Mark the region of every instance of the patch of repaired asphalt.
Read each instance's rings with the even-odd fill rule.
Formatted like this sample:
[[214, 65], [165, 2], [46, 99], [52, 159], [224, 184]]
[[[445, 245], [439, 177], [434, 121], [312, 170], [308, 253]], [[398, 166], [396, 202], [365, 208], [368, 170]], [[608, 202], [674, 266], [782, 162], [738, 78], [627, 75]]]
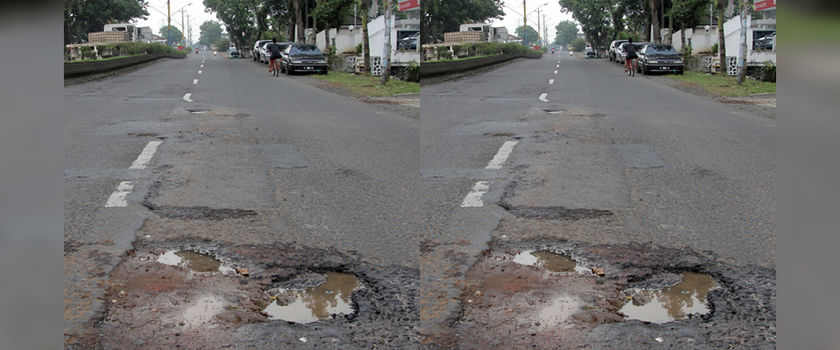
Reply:
[[[711, 257], [686, 249], [677, 249], [638, 244], [622, 245], [594, 245], [539, 238], [523, 241], [496, 240], [490, 243], [490, 248], [467, 273], [465, 286], [460, 298], [462, 309], [450, 319], [449, 331], [431, 336], [436, 347], [469, 349], [508, 348], [596, 349], [646, 349], [656, 346], [697, 349], [742, 348], [775, 348], [775, 270], [755, 266], [738, 266], [722, 263]], [[686, 319], [659, 324], [626, 319], [619, 311], [630, 296], [624, 292], [634, 288], [660, 288], [676, 284], [683, 272], [697, 272], [707, 274], [716, 280], [718, 287], [706, 295], [711, 313], [703, 315], [691, 315]], [[567, 255], [588, 268], [603, 269], [603, 278], [595, 274], [560, 274], [548, 272], [538, 267], [518, 264], [511, 257], [523, 250], [551, 251]]]
[[[294, 348], [302, 346], [327, 349], [412, 348], [419, 344], [419, 318], [416, 304], [418, 271], [400, 266], [377, 266], [361, 261], [357, 257], [331, 250], [285, 245], [234, 245], [200, 240], [181, 239], [163, 242], [137, 241], [135, 247], [115, 269], [107, 285], [106, 310], [85, 334], [70, 335], [64, 347], [71, 349], [94, 348], [190, 348], [211, 349], [234, 348]], [[304, 275], [338, 272], [355, 276], [366, 286], [353, 292], [351, 297], [354, 313], [307, 324], [268, 319], [262, 312], [272, 301], [269, 290], [285, 286]], [[195, 272], [181, 266], [164, 265], [155, 260], [162, 254], [175, 249], [206, 252], [238, 272]]]

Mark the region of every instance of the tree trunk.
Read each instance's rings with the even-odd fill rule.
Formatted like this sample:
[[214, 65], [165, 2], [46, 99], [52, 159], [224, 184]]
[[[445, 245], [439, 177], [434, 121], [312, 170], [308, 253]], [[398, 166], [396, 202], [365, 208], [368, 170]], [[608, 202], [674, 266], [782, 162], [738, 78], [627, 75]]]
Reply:
[[725, 7], [724, 0], [717, 0], [718, 10], [718, 23], [719, 45], [718, 47], [720, 64], [721, 74], [723, 75], [727, 74], [726, 69], [727, 64], [726, 59], [725, 35], [724, 28], [724, 21], [725, 23], [724, 13]]
[[301, 44], [305, 43], [305, 39], [304, 34], [305, 33], [303, 20], [302, 15], [302, 10], [300, 4], [300, 0], [293, 0], [293, 3], [295, 11], [296, 33], [296, 38], [295, 42]]
[[738, 63], [738, 71], [737, 84], [740, 85], [744, 82], [746, 72], [747, 46], [747, 32], [749, 24], [747, 19], [749, 11], [748, 12], [749, 5], [748, 0], [743, 0], [741, 6], [741, 16], [740, 39], [740, 49]]
[[661, 33], [661, 27], [659, 19], [659, 13], [658, 2], [655, 0], [649, 0], [649, 5], [651, 9], [651, 16], [653, 40], [656, 44], [662, 44]]
[[673, 14], [669, 14], [668, 17], [668, 34], [665, 41], [667, 45], [672, 45], [673, 27]]
[[681, 51], [684, 53], [688, 52], [687, 51], [685, 35], [685, 23], [683, 23], [682, 26], [681, 30], [680, 28], [681, 38]]
[[652, 22], [650, 17], [646, 17], [643, 32], [643, 39], [640, 41], [647, 41], [651, 40], [651, 30]]
[[313, 22], [313, 33], [310, 37], [312, 38], [307, 41], [311, 41], [310, 44], [317, 44], [317, 35], [318, 31], [317, 18], [317, 12], [316, 12], [312, 14]]
[[385, 22], [384, 49], [382, 63], [383, 65], [381, 75], [381, 84], [384, 85], [387, 83], [390, 75], [390, 69], [391, 65], [390, 61], [391, 51], [391, 9], [392, 7], [390, 1], [392, 0], [384, 0], [384, 18]]
[[365, 75], [371, 75], [371, 67], [369, 35], [368, 28], [369, 13], [369, 9], [368, 0], [362, 0], [363, 6], [362, 22], [363, 44], [363, 59], [364, 69]]
[[328, 57], [329, 59], [330, 55], [330, 44], [331, 46], [330, 39], [330, 26], [329, 22], [324, 22], [326, 23], [325, 34], [325, 52], [324, 52]]

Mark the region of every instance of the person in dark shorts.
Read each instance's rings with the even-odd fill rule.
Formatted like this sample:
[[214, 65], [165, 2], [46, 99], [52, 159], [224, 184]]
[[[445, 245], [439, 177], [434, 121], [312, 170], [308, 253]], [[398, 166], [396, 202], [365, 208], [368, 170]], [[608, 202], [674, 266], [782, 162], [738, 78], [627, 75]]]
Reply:
[[276, 38], [272, 38], [272, 44], [269, 44], [268, 48], [270, 53], [269, 69], [269, 73], [273, 73], [273, 69], [279, 69], [279, 64], [275, 65], [277, 59], [278, 61], [281, 57], [281, 45], [278, 44]]
[[625, 72], [630, 76], [635, 76], [635, 60], [639, 57], [636, 53], [636, 47], [632, 42], [632, 38], [628, 38], [628, 42], [625, 44], [625, 48], [624, 50], [626, 54], [625, 57]]

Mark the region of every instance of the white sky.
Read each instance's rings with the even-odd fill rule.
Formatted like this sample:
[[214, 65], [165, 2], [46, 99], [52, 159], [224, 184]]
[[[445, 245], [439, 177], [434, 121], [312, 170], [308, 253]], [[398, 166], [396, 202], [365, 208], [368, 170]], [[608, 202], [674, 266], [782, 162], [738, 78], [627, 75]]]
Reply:
[[[556, 32], [554, 28], [558, 23], [567, 20], [574, 21], [570, 13], [562, 13], [558, 0], [531, 0], [526, 2], [527, 8], [529, 25], [536, 29], [537, 25], [537, 13], [535, 10], [539, 7], [541, 17], [544, 12], [548, 30], [547, 38], [550, 42], [554, 40]], [[508, 0], [503, 2], [505, 6], [503, 8], [506, 15], [503, 19], [490, 21], [495, 26], [505, 26], [510, 34], [515, 35], [515, 29], [522, 25], [522, 9], [523, 1], [519, 0]], [[547, 3], [547, 5], [540, 7], [539, 6]]]
[[[204, 13], [205, 8], [202, 0], [170, 0], [171, 16], [173, 26], [181, 30], [181, 11], [175, 11], [183, 7], [184, 15], [183, 27], [185, 28], [185, 37], [189, 34], [187, 30], [187, 14], [190, 17], [189, 24], [192, 29], [192, 42], [198, 41], [200, 34], [200, 25], [204, 22], [210, 20], [214, 20], [219, 22], [214, 13]], [[160, 28], [166, 25], [167, 17], [167, 0], [147, 0], [149, 5], [147, 11], [150, 13], [146, 20], [135, 20], [138, 26], [147, 26], [151, 28], [154, 34], [160, 35]], [[223, 31], [225, 29], [224, 24], [222, 24]]]

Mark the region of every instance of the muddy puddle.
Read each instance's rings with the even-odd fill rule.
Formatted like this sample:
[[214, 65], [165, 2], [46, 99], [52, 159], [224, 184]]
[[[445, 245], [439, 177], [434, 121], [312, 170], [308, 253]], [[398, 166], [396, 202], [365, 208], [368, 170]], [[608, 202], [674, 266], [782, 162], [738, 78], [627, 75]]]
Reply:
[[187, 250], [170, 250], [162, 254], [157, 258], [157, 262], [167, 265], [185, 267], [196, 272], [221, 272], [225, 273], [234, 272], [235, 270], [209, 254]]
[[513, 257], [513, 261], [519, 264], [542, 268], [551, 272], [562, 273], [569, 273], [573, 272], [582, 273], [588, 272], [584, 267], [580, 266], [577, 262], [567, 255], [559, 254], [545, 250], [533, 251], [535, 250], [526, 250], [517, 254]]
[[282, 320], [304, 324], [333, 318], [337, 315], [347, 315], [355, 312], [351, 299], [351, 294], [362, 287], [361, 281], [353, 275], [334, 272], [329, 272], [324, 275], [325, 279], [319, 284], [301, 289], [286, 289], [282, 288], [270, 292], [272, 301], [264, 310], [271, 320]]
[[707, 293], [717, 288], [717, 284], [711, 276], [704, 274], [687, 272], [682, 275], [682, 281], [676, 285], [655, 290], [645, 289], [631, 291], [627, 302], [619, 311], [626, 315], [626, 319], [633, 319], [655, 323], [662, 323], [685, 319], [690, 314], [708, 314], [710, 310], [707, 299]]

